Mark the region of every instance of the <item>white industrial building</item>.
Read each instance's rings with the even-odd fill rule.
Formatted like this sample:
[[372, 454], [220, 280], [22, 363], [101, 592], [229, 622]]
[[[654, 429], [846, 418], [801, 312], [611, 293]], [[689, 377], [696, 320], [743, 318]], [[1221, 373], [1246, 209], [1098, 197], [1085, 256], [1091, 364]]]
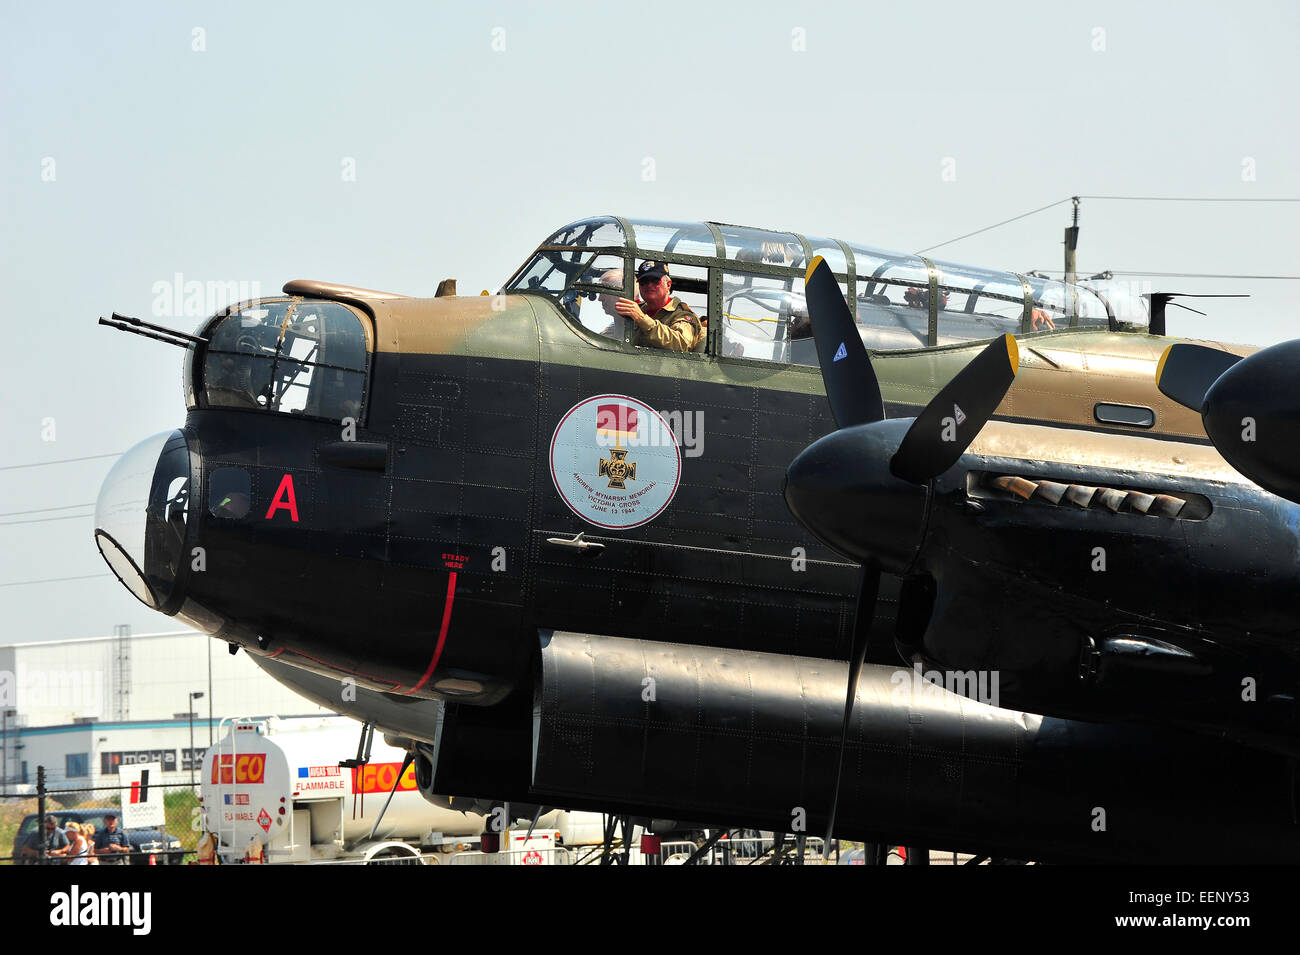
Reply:
[[200, 760], [210, 742], [220, 738], [221, 719], [248, 716], [318, 716], [329, 712], [292, 692], [261, 671], [243, 652], [230, 656], [225, 645], [202, 633], [188, 630], [145, 634], [0, 645], [0, 782], [8, 793], [32, 791], [38, 766], [45, 766], [48, 789], [117, 785], [117, 766], [141, 763], [161, 763], [166, 785], [191, 781], [191, 732], [195, 757]]

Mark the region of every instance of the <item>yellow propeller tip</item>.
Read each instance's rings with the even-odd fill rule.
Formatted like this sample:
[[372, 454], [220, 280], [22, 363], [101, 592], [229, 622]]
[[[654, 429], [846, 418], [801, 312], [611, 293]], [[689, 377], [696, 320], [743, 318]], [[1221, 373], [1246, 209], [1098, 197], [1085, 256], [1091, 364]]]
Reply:
[[823, 257], [820, 255], [815, 255], [806, 271], [805, 278], [805, 285], [811, 281], [812, 276], [815, 271], [824, 261]]
[[1017, 342], [1013, 335], [1007, 334], [1005, 337], [1009, 361], [1013, 377], [1017, 374], [1019, 361], [1019, 351]]

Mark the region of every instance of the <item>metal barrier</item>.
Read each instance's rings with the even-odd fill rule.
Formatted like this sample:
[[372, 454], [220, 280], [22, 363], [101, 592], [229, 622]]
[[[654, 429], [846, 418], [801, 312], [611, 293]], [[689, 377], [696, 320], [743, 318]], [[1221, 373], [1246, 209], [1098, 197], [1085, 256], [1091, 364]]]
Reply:
[[476, 850], [462, 851], [451, 854], [446, 864], [453, 865], [575, 865], [574, 853], [567, 847], [557, 847], [547, 849], [533, 849], [527, 848], [505, 849], [489, 853]]
[[[709, 865], [741, 865], [770, 864], [776, 842], [772, 837], [720, 838], [702, 853], [692, 864]], [[797, 864], [826, 864], [823, 855], [824, 839], [820, 837], [806, 837], [802, 859], [797, 854], [797, 842], [787, 839], [783, 845], [785, 861]], [[662, 865], [677, 865], [686, 864], [700, 851], [700, 844], [689, 839], [661, 842], [660, 857]]]

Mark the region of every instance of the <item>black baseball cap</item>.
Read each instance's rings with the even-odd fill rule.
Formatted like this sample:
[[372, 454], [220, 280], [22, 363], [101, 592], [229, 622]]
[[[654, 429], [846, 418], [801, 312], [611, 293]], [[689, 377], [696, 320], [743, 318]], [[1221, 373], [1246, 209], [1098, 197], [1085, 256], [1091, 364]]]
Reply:
[[636, 270], [637, 283], [649, 280], [655, 280], [669, 274], [666, 266], [664, 263], [651, 260], [646, 260]]

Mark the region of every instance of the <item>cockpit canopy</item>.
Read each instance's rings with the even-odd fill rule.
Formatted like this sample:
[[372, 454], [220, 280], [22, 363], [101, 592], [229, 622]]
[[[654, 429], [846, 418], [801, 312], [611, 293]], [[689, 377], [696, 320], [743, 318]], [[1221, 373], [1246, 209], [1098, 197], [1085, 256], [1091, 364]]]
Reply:
[[358, 421], [364, 398], [368, 352], [368, 323], [357, 311], [341, 303], [291, 297], [262, 300], [231, 307], [208, 322], [205, 331], [208, 342], [202, 350], [201, 375], [195, 377], [193, 368], [187, 368], [186, 379], [192, 390], [187, 396], [189, 407], [236, 408], [341, 421], [347, 417]]
[[803, 293], [805, 269], [820, 254], [836, 274], [868, 348], [875, 350], [915, 349], [990, 339], [1005, 333], [1020, 335], [1067, 329], [1146, 330], [1146, 315], [1128, 310], [1117, 318], [1098, 291], [1034, 276], [978, 268], [836, 240], [715, 223], [668, 222], [605, 216], [570, 223], [551, 235], [505, 285], [505, 292], [541, 293], [555, 300], [576, 322], [588, 330], [631, 344], [633, 330], [612, 307], [618, 296], [635, 298], [634, 268], [645, 259], [666, 262], [673, 282], [672, 293], [692, 307], [708, 329], [708, 352], [720, 356], [817, 365]]

